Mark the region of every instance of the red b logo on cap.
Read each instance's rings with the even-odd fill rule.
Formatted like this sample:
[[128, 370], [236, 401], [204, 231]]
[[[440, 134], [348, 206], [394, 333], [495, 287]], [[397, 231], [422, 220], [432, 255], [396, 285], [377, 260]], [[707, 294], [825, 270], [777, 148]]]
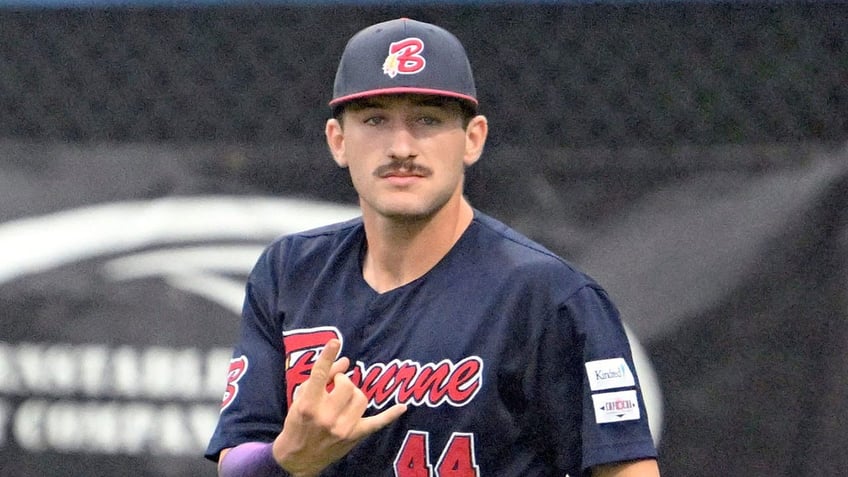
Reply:
[[383, 72], [393, 79], [398, 74], [416, 74], [423, 70], [426, 64], [425, 58], [420, 55], [424, 48], [423, 42], [420, 38], [411, 37], [400, 41], [391, 43], [389, 47], [389, 52], [383, 64]]

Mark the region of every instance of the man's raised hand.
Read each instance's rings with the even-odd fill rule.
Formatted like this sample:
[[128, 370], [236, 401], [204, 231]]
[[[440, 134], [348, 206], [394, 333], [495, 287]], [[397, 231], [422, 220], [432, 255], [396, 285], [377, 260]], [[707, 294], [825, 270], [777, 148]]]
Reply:
[[[345, 357], [336, 360], [342, 343], [334, 338], [327, 343], [314, 364], [309, 378], [304, 382], [289, 408], [283, 429], [273, 444], [273, 452], [276, 460], [294, 477], [316, 476], [325, 468], [345, 455], [363, 439], [393, 422], [406, 411], [406, 404], [397, 404], [374, 416], [363, 417], [368, 405], [366, 396], [345, 374], [350, 364], [349, 359]], [[330, 383], [334, 384], [328, 389]]]

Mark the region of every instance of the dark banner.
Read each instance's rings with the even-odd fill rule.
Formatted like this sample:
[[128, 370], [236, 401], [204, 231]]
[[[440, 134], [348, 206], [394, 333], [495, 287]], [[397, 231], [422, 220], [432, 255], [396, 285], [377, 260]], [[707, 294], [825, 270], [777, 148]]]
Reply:
[[[279, 235], [356, 215], [350, 182], [322, 147], [263, 146], [61, 145], [3, 142], [0, 149], [0, 476], [154, 476], [214, 475], [214, 465], [200, 458], [216, 418], [229, 351], [235, 337], [244, 279], [264, 244]], [[467, 189], [470, 200], [479, 208], [511, 224], [586, 269], [610, 290], [623, 312], [646, 384], [654, 434], [659, 444], [664, 476], [839, 475], [848, 465], [842, 446], [848, 436], [840, 405], [846, 401], [848, 289], [848, 159], [844, 150], [809, 147], [735, 147], [661, 150], [555, 149], [529, 157], [523, 150], [494, 147], [469, 172]]]

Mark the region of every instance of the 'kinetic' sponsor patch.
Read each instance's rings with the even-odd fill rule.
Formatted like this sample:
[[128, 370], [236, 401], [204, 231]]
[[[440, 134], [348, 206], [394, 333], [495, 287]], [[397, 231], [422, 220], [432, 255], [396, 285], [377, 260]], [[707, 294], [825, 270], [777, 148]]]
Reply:
[[595, 391], [616, 388], [634, 386], [635, 384], [634, 377], [629, 367], [622, 357], [600, 360], [585, 362], [590, 390]]

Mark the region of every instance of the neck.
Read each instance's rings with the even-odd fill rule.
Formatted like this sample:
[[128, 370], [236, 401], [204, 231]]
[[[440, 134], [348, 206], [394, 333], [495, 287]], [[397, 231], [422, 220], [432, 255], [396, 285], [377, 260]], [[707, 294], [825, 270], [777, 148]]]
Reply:
[[378, 292], [382, 293], [404, 285], [422, 276], [435, 266], [452, 248], [470, 224], [473, 217], [473, 210], [464, 198], [453, 204], [448, 204], [431, 217], [416, 219], [395, 219], [363, 213], [363, 217], [367, 241], [367, 249], [363, 265], [363, 274], [367, 283]]

